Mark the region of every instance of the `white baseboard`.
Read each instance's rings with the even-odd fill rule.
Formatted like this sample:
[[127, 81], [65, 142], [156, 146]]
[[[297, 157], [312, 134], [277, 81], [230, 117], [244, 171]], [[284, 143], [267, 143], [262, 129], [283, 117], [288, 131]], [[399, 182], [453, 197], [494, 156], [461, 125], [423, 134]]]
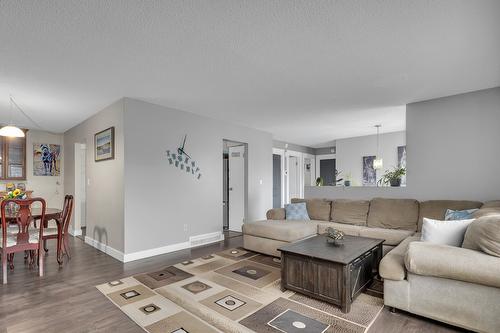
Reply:
[[70, 235], [75, 236], [81, 236], [82, 234], [82, 230], [80, 229], [69, 229], [68, 232]]
[[99, 242], [87, 236], [85, 236], [85, 243], [86, 243], [103, 252], [120, 261], [124, 262], [124, 256], [123, 252], [117, 250], [105, 244]]
[[213, 243], [224, 240], [224, 235], [220, 232], [216, 232], [212, 233], [204, 234], [190, 237], [189, 241], [146, 250], [125, 254], [111, 247], [97, 241], [87, 236], [85, 238], [86, 243], [122, 262], [129, 262], [164, 254]]
[[183, 242], [181, 243], [173, 244], [157, 248], [150, 249], [136, 252], [130, 253], [124, 255], [124, 262], [128, 262], [138, 260], [155, 256], [168, 253], [182, 250], [187, 249], [191, 247], [189, 242]]

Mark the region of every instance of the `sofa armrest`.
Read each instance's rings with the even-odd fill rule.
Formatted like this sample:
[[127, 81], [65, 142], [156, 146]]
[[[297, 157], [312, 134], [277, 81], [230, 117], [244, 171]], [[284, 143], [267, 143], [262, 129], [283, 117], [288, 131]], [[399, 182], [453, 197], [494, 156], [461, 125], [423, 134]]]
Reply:
[[268, 220], [285, 220], [285, 209], [283, 208], [275, 208], [267, 211], [266, 216]]
[[478, 251], [445, 245], [441, 245], [425, 242], [413, 242], [408, 245], [408, 250], [405, 257], [405, 265], [407, 270], [412, 273], [425, 276], [431, 276], [456, 280], [500, 288], [500, 258]]
[[400, 281], [406, 279], [406, 270], [404, 260], [408, 247], [411, 242], [420, 241], [420, 234], [416, 234], [416, 235], [408, 237], [404, 240], [397, 246], [385, 255], [382, 259], [379, 266], [379, 273], [382, 278], [390, 280]]

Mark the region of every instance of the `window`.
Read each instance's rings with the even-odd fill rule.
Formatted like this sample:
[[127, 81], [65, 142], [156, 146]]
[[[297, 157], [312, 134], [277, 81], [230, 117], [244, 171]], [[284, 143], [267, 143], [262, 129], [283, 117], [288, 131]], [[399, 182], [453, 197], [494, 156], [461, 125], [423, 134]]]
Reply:
[[5, 180], [26, 180], [26, 138], [18, 138], [0, 137], [0, 179]]

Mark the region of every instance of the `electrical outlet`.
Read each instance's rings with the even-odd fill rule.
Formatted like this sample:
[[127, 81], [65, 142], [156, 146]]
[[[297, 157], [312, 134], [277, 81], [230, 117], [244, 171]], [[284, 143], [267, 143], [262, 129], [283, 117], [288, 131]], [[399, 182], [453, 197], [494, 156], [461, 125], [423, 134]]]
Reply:
[[184, 232], [187, 232], [188, 230], [188, 224], [184, 224]]

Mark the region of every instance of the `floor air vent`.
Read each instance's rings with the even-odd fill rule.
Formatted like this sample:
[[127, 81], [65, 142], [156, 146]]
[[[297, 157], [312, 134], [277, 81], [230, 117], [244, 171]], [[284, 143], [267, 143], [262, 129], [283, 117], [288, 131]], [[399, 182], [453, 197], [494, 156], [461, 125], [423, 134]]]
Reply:
[[220, 232], [215, 232], [215, 233], [193, 236], [189, 238], [190, 246], [193, 247], [199, 246], [207, 244], [224, 240], [223, 234]]

